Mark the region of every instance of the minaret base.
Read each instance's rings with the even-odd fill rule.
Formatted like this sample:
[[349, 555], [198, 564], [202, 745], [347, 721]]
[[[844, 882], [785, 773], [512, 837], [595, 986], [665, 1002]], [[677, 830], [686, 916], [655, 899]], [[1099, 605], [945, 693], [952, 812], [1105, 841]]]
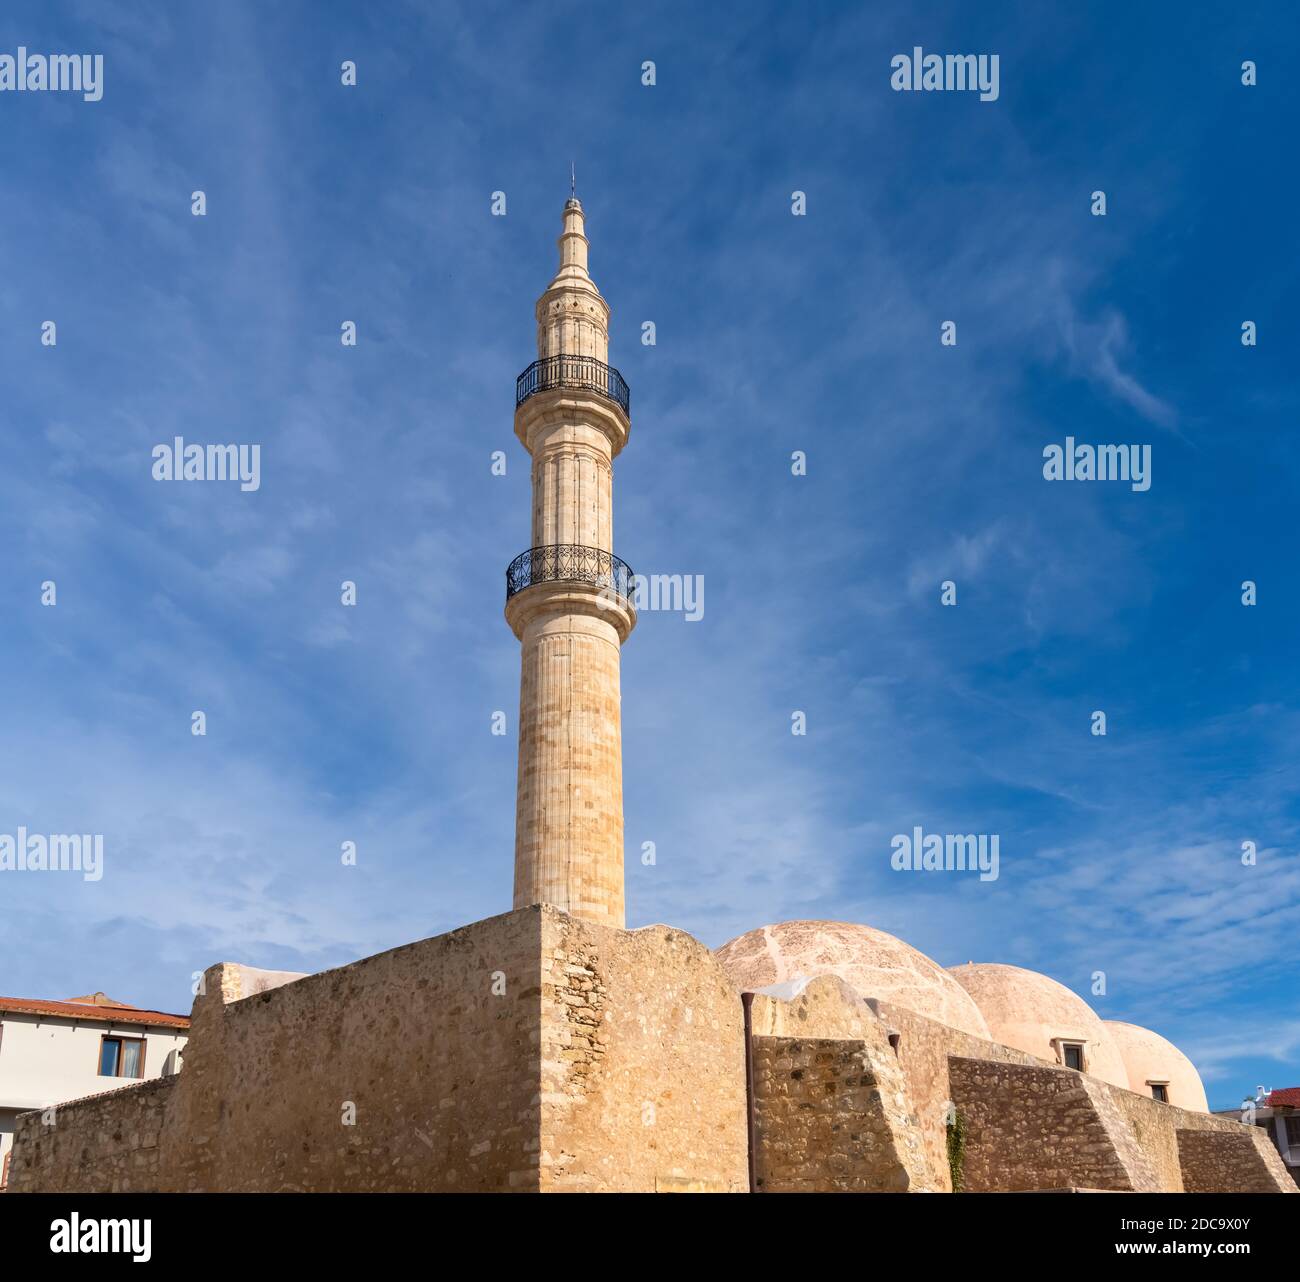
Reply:
[[517, 796], [514, 907], [546, 902], [585, 920], [620, 928], [625, 926], [624, 900], [620, 666], [622, 641], [636, 620], [630, 605], [617, 599], [604, 602], [598, 590], [584, 584], [539, 584], [511, 598], [506, 615], [521, 641], [520, 739]]

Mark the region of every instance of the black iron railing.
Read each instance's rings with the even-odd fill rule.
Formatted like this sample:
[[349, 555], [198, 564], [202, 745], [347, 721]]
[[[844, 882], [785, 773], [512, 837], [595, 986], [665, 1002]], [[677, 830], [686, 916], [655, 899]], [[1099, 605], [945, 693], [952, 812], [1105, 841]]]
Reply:
[[517, 407], [534, 394], [556, 388], [576, 388], [594, 391], [616, 402], [626, 414], [630, 414], [630, 390], [618, 370], [592, 357], [569, 355], [556, 355], [536, 361], [517, 377], [516, 402]]
[[532, 548], [515, 558], [506, 571], [507, 600], [524, 589], [537, 583], [566, 581], [587, 583], [606, 589], [623, 599], [630, 599], [633, 592], [633, 572], [621, 559], [602, 549], [580, 545], [548, 545]]

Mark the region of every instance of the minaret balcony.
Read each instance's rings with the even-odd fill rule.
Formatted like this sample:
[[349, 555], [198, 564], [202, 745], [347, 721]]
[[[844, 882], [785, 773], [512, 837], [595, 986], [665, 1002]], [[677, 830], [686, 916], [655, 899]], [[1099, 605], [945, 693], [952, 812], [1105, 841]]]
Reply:
[[516, 409], [536, 393], [556, 389], [576, 389], [593, 391], [619, 405], [625, 415], [630, 415], [630, 392], [626, 382], [618, 370], [593, 357], [561, 354], [537, 360], [518, 376], [516, 391]]
[[633, 574], [628, 565], [610, 552], [591, 546], [560, 544], [534, 547], [515, 558], [506, 571], [507, 601], [526, 588], [543, 583], [580, 583], [592, 585], [624, 601], [630, 601], [634, 591]]

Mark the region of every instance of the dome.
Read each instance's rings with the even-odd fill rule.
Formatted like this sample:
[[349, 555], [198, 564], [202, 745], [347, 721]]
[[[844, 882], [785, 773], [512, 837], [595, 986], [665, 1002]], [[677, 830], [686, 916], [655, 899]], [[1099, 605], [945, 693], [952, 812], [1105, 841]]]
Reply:
[[1129, 1081], [1124, 1062], [1106, 1026], [1082, 998], [1058, 982], [1042, 974], [1008, 964], [967, 964], [950, 968], [949, 974], [965, 989], [980, 1010], [994, 1040], [1052, 1063], [1066, 1063], [1061, 1043], [1082, 1043], [1085, 1072], [1127, 1090]]
[[839, 976], [864, 998], [877, 998], [987, 1041], [991, 1033], [974, 1002], [937, 963], [897, 938], [868, 926], [841, 922], [800, 920], [765, 926], [735, 938], [717, 950], [716, 954], [734, 984], [743, 990], [759, 990], [782, 982], [825, 974]]
[[1147, 1028], [1120, 1021], [1105, 1021], [1105, 1025], [1117, 1047], [1127, 1071], [1129, 1090], [1151, 1097], [1153, 1083], [1166, 1083], [1168, 1102], [1188, 1110], [1208, 1112], [1207, 1098], [1199, 1074], [1189, 1059], [1172, 1043]]

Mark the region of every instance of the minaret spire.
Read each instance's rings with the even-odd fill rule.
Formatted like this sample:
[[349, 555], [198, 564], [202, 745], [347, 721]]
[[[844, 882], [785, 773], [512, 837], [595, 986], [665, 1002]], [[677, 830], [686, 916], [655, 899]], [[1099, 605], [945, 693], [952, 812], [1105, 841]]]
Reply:
[[522, 646], [514, 907], [549, 902], [576, 916], [622, 928], [624, 924], [620, 650], [635, 624], [631, 570], [612, 553], [612, 461], [626, 442], [630, 428], [628, 388], [621, 375], [607, 364], [609, 307], [589, 274], [583, 206], [576, 196], [576, 175], [571, 165], [571, 195], [564, 205], [559, 270], [535, 305], [538, 359], [517, 380], [515, 432], [532, 457], [532, 533], [530, 549], [516, 558], [507, 571], [506, 618]]
[[[559, 268], [544, 297], [549, 297], [558, 289], [568, 286], [581, 290], [587, 297], [576, 304], [576, 309], [585, 314], [594, 314], [589, 309], [592, 304], [598, 304], [596, 310], [602, 312], [601, 339], [603, 347], [599, 355], [604, 359], [608, 343], [607, 328], [608, 308], [591, 278], [588, 269], [588, 240], [585, 234], [585, 219], [583, 206], [576, 196], [571, 196], [564, 204], [562, 232], [557, 242], [560, 253]], [[551, 302], [562, 301], [566, 304], [557, 310], [566, 315], [575, 309], [573, 297], [561, 301], [556, 295]], [[554, 354], [550, 351], [543, 351], [539, 342], [539, 356]], [[578, 349], [563, 349], [576, 352]]]

